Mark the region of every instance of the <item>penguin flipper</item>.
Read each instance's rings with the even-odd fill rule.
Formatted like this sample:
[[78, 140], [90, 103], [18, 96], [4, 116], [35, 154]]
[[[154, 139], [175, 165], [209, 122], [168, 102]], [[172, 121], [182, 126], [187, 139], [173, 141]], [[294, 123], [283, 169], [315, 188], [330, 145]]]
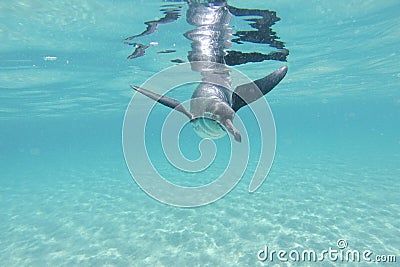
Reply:
[[134, 85], [130, 85], [131, 88], [148, 97], [164, 105], [173, 109], [175, 109], [180, 112], [184, 114], [191, 120], [193, 119], [193, 115], [177, 100], [169, 97], [158, 94], [145, 89]]
[[244, 84], [239, 86], [235, 88], [234, 92], [232, 95], [232, 109], [236, 112], [242, 107], [249, 104], [262, 97], [273, 89], [285, 76], [288, 70], [287, 66], [283, 66], [272, 73], [261, 79], [256, 80], [250, 83]]

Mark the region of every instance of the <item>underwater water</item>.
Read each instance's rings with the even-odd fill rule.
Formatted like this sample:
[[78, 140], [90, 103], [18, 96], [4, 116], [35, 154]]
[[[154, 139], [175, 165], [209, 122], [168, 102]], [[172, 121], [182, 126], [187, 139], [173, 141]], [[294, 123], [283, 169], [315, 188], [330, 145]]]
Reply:
[[[398, 0], [372, 1], [245, 1], [230, 1], [231, 5], [249, 8], [275, 10], [281, 20], [272, 26], [290, 52], [287, 62], [269, 61], [234, 66], [252, 79], [257, 79], [284, 65], [289, 67], [288, 75], [267, 97], [276, 125], [276, 152], [272, 167], [262, 186], [254, 193], [248, 193], [248, 186], [258, 162], [256, 156], [250, 154], [248, 167], [238, 185], [224, 197], [211, 204], [194, 208], [180, 208], [161, 203], [147, 195], [133, 180], [125, 162], [122, 145], [122, 130], [125, 112], [134, 93], [129, 84], [140, 85], [156, 73], [173, 64], [166, 55], [154, 53], [155, 49], [167, 49], [171, 42], [176, 49], [176, 58], [185, 59], [191, 43], [181, 35], [188, 29], [183, 18], [174, 23], [163, 25], [148, 40], [158, 42], [158, 48], [150, 47], [145, 57], [126, 60], [133, 48], [122, 43], [125, 38], [143, 31], [145, 22], [161, 16], [160, 7], [162, 1], [2, 1], [0, 8], [0, 266], [262, 266], [283, 264], [276, 255], [261, 262], [257, 255], [262, 249], [293, 251], [338, 249], [338, 240], [348, 243], [346, 249], [374, 252], [370, 258], [377, 261], [376, 255], [395, 255], [400, 262], [400, 35], [398, 11], [400, 7]], [[169, 110], [156, 106], [149, 127], [153, 127], [148, 135], [149, 155], [153, 162], [161, 162], [159, 128]], [[185, 185], [188, 176], [195, 185], [210, 182], [220, 169], [212, 167], [206, 175], [181, 172], [168, 165], [160, 166], [160, 172]], [[180, 137], [181, 150], [190, 158], [198, 157], [197, 143], [200, 139], [189, 128], [185, 128]], [[247, 107], [237, 113], [243, 121], [248, 119], [247, 129], [253, 150], [256, 155], [262, 142], [257, 135], [258, 129]], [[217, 163], [229, 160], [223, 139], [218, 141]], [[288, 260], [287, 265], [317, 265], [322, 263]], [[190, 97], [191, 92], [178, 92], [170, 94], [180, 99]], [[321, 265], [333, 266], [341, 260], [326, 260]], [[374, 266], [396, 264], [375, 262]]]

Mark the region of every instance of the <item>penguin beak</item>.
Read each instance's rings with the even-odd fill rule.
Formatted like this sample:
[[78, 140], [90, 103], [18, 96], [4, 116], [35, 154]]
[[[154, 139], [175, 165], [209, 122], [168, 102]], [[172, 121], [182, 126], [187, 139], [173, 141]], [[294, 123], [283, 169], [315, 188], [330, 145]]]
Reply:
[[239, 130], [235, 128], [235, 126], [233, 124], [231, 119], [227, 119], [223, 124], [230, 134], [232, 134], [235, 140], [240, 143], [241, 141], [241, 135]]

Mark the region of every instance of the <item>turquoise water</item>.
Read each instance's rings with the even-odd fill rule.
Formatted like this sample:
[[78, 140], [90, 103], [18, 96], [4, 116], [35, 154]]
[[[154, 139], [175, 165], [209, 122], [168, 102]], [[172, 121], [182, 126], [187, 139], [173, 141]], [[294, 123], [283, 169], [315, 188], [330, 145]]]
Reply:
[[[235, 189], [217, 202], [199, 208], [179, 208], [160, 203], [143, 192], [133, 180], [125, 164], [121, 141], [124, 114], [133, 94], [128, 84], [141, 84], [153, 74], [173, 64], [151, 50], [146, 57], [126, 61], [133, 48], [122, 44], [124, 38], [143, 31], [143, 22], [160, 16], [159, 1], [51, 1], [0, 2], [0, 193], [0, 266], [263, 266], [279, 264], [279, 260], [260, 262], [256, 253], [266, 246], [274, 250], [337, 249], [336, 241], [346, 239], [349, 248], [356, 250], [369, 250], [378, 255], [400, 255], [400, 124], [399, 1], [284, 1], [246, 1], [245, 8], [266, 8], [276, 11], [281, 20], [274, 27], [290, 51], [287, 63], [267, 61], [235, 67], [254, 80], [285, 64], [290, 68], [287, 76], [267, 97], [275, 119], [277, 139], [275, 159], [266, 181], [255, 193], [249, 194], [247, 188], [257, 163], [254, 154], [250, 156], [248, 169]], [[179, 57], [185, 59], [190, 42], [179, 34], [188, 28], [182, 20], [174, 24], [164, 25], [151, 37], [158, 42], [160, 49], [173, 39]], [[185, 141], [185, 137], [194, 135], [188, 129], [181, 137], [182, 150], [192, 157], [193, 142]], [[159, 107], [153, 119], [154, 131], [168, 110]], [[185, 179], [185, 174], [166, 167], [172, 179]], [[255, 148], [260, 141], [254, 129], [250, 134]], [[193, 178], [207, 183], [210, 178], [198, 175]], [[250, 116], [247, 109], [239, 111], [242, 119]], [[223, 161], [225, 150], [221, 149], [217, 159]], [[232, 6], [245, 6], [239, 1], [231, 1]], [[151, 155], [156, 163], [160, 155], [155, 153]], [[335, 265], [332, 261], [325, 260], [322, 265]], [[305, 266], [319, 263], [301, 262]], [[47, 55], [57, 60], [44, 60]]]

